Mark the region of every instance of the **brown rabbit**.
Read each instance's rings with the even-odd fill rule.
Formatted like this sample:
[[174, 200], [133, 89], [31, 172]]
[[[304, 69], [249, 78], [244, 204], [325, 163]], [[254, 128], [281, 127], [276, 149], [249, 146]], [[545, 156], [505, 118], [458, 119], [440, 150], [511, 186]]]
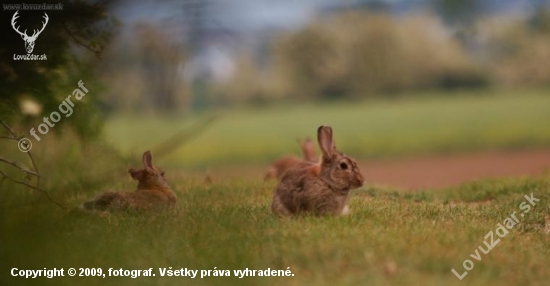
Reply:
[[354, 160], [340, 152], [336, 148], [333, 139], [331, 126], [319, 126], [318, 131], [318, 141], [322, 151], [322, 157], [320, 162], [316, 164], [305, 162], [300, 163], [286, 172], [276, 189], [272, 204], [272, 210], [276, 215], [287, 216], [303, 213], [312, 213], [316, 215], [343, 215], [349, 212], [348, 203], [350, 190], [363, 186], [364, 179], [359, 168]]
[[176, 203], [176, 195], [170, 188], [164, 176], [164, 172], [153, 166], [151, 152], [145, 151], [142, 158], [144, 169], [138, 170], [132, 168], [128, 170], [133, 179], [138, 181], [138, 185], [136, 190], [132, 192], [109, 192], [101, 194], [91, 201], [84, 203], [81, 208], [88, 211], [98, 211], [102, 212], [106, 211], [127, 210], [144, 210], [165, 207], [173, 207]]
[[315, 147], [312, 140], [308, 138], [305, 139], [307, 140], [301, 141], [297, 139], [298, 144], [299, 144], [302, 151], [303, 159], [293, 156], [286, 156], [279, 159], [274, 162], [266, 174], [263, 180], [268, 180], [273, 178], [280, 179], [286, 171], [303, 161], [312, 162], [316, 162], [318, 159], [316, 154]]
[[309, 138], [307, 138], [303, 141], [297, 139], [297, 141], [301, 148], [303, 156], [305, 161], [312, 162], [317, 162], [318, 158], [313, 141]]

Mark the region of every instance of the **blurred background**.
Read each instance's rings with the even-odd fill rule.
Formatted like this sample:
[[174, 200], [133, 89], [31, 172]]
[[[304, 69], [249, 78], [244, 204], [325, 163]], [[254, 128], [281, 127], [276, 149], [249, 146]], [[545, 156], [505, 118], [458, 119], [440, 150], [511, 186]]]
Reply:
[[[20, 31], [40, 29], [46, 12], [50, 21], [37, 39], [33, 54], [47, 56], [47, 60], [14, 60], [15, 55], [26, 55], [25, 44], [11, 24], [16, 9], [5, 3], [0, 10], [0, 251], [0, 285], [98, 285], [169, 285], [182, 283], [197, 285], [464, 285], [547, 285], [550, 275], [550, 85], [550, 0], [201, 0], [161, 1], [37, 0], [41, 3], [62, 4], [63, 10], [18, 10]], [[332, 125], [337, 148], [356, 159], [365, 177], [366, 186], [351, 193], [351, 216], [339, 218], [304, 217], [296, 220], [280, 220], [269, 211], [276, 180], [263, 181], [272, 162], [285, 155], [302, 156], [297, 139], [316, 138], [316, 129], [321, 125]], [[137, 182], [130, 177], [127, 169], [142, 167], [141, 156], [145, 150], [152, 150], [154, 164], [162, 168], [178, 200], [176, 209], [160, 213], [122, 212], [118, 214], [84, 215], [76, 207], [106, 191], [135, 191]], [[206, 270], [219, 269], [290, 269], [295, 277], [198, 278], [172, 277], [140, 278], [118, 277], [74, 277], [25, 279], [7, 275], [13, 269], [94, 268], [131, 270], [168, 267]], [[37, 140], [31, 134], [77, 86], [80, 79], [89, 92], [74, 104], [72, 116], [64, 117]], [[520, 210], [527, 194], [539, 199], [512, 230], [504, 219]], [[484, 250], [494, 229], [503, 242], [488, 255]], [[468, 257], [476, 266], [463, 282], [450, 269], [461, 273], [467, 269]], [[19, 151], [18, 140], [28, 138], [33, 144], [29, 154]], [[505, 239], [499, 232], [500, 222], [511, 231]]]
[[[1, 119], [20, 136], [30, 137], [27, 130], [40, 124], [76, 86], [81, 78], [90, 92], [74, 108], [74, 115], [64, 119], [38, 142], [33, 140], [33, 153], [39, 169], [51, 179], [47, 184], [58, 187], [70, 186], [82, 191], [125, 175], [126, 167], [137, 163], [142, 152], [151, 148], [158, 164], [170, 170], [173, 181], [185, 176], [221, 178], [261, 178], [272, 161], [285, 154], [301, 155], [296, 138], [315, 137], [316, 128], [322, 124], [332, 125], [339, 149], [359, 160], [369, 183], [407, 188], [425, 188], [446, 186], [488, 176], [516, 176], [542, 172], [550, 166], [550, 0], [393, 0], [361, 1], [183, 0], [175, 1], [60, 1], [65, 7], [59, 11], [20, 11], [22, 26], [40, 28], [43, 12], [48, 12], [51, 21], [36, 42], [34, 54], [47, 54], [48, 61], [14, 61], [12, 54], [24, 54], [24, 43], [9, 24], [14, 12], [3, 7], [1, 31], [4, 45], [0, 47]], [[27, 156], [16, 149], [14, 140], [1, 140], [0, 155], [30, 167]]]

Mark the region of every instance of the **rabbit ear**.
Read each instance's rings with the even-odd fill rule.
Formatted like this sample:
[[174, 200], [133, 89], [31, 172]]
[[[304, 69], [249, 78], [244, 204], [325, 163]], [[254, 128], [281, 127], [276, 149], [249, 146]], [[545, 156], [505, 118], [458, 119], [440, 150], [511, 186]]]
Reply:
[[302, 150], [302, 154], [303, 154], [305, 160], [310, 161], [315, 161], [317, 156], [316, 154], [315, 147], [311, 139], [309, 138], [305, 138], [305, 140], [301, 142], [300, 146]]
[[311, 138], [306, 138], [302, 143], [303, 148], [307, 150], [310, 150], [315, 148], [313, 144], [313, 140], [312, 142]]
[[297, 138], [296, 137], [296, 142], [303, 148], [305, 146], [312, 141], [311, 140], [311, 139], [307, 137], [305, 139]]
[[320, 126], [318, 129], [318, 142], [322, 152], [325, 160], [329, 160], [332, 158], [334, 151], [335, 148], [332, 133], [332, 128], [328, 126]]
[[143, 174], [144, 170], [135, 170], [134, 168], [130, 168], [128, 171], [133, 179], [136, 180], [140, 181], [143, 177]]
[[143, 164], [146, 169], [147, 170], [151, 172], [155, 172], [154, 171], [152, 160], [152, 156], [150, 151], [145, 151], [142, 158]]

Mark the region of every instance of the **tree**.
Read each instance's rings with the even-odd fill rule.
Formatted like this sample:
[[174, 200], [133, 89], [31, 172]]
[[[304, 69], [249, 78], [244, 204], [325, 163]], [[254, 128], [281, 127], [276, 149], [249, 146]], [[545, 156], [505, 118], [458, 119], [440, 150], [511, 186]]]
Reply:
[[[116, 20], [107, 13], [108, 1], [101, 1], [93, 4], [82, 1], [58, 1], [63, 10], [33, 10], [23, 9], [18, 11], [15, 23], [21, 33], [26, 30], [30, 37], [32, 29], [39, 29], [44, 26], [45, 14], [48, 19], [47, 25], [36, 40], [36, 45], [31, 53], [37, 55], [46, 55], [47, 60], [15, 60], [14, 55], [27, 55], [22, 36], [15, 31], [11, 23], [16, 10], [1, 10], [3, 22], [0, 26], [0, 33], [3, 39], [0, 49], [0, 96], [2, 107], [1, 119], [16, 119], [30, 120], [18, 112], [18, 101], [25, 96], [30, 97], [37, 101], [43, 106], [43, 110], [50, 111], [57, 109], [60, 99], [60, 90], [69, 85], [74, 86], [79, 79], [74, 79], [85, 75], [90, 75], [94, 61], [88, 60], [92, 57], [99, 57], [108, 41], [111, 37], [116, 26]], [[73, 124], [82, 135], [93, 128], [92, 123], [86, 125], [85, 112], [94, 112], [93, 104], [94, 96], [87, 99], [90, 104], [87, 108], [82, 108], [80, 116], [84, 120], [65, 120], [62, 124]]]
[[435, 8], [437, 12], [443, 19], [446, 23], [451, 25], [460, 27], [469, 26], [482, 12], [482, 6], [480, 1], [472, 0], [433, 0]]

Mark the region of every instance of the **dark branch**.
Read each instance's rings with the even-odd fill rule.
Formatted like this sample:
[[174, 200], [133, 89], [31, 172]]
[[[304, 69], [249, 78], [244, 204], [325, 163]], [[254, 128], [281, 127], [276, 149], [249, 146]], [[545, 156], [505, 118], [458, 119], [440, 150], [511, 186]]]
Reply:
[[10, 161], [1, 157], [0, 156], [0, 161], [13, 166], [30, 175], [36, 176], [36, 177], [44, 179], [41, 175], [33, 171], [28, 170], [25, 168], [16, 163], [17, 162]]
[[10, 136], [0, 136], [0, 139], [3, 139], [16, 140], [16, 141], [20, 139]]
[[37, 181], [37, 187], [39, 187], [40, 179], [44, 179], [45, 180], [42, 176], [40, 176], [38, 169], [36, 165], [33, 157], [30, 151], [30, 149], [27, 153], [32, 163], [36, 174], [38, 174]]
[[[16, 136], [18, 135], [2, 120], [0, 120], [0, 124], [2, 124], [8, 131], [12, 136], [12, 138], [7, 137], [6, 139], [19, 140], [24, 137], [20, 136]], [[39, 172], [31, 152], [30, 153], [30, 149], [27, 153], [33, 165], [34, 170], [37, 177], [37, 187], [38, 187], [40, 182], [40, 178], [44, 179], [43, 177], [39, 175]]]
[[4, 172], [0, 171], [1, 180], [0, 181], [1, 182], [5, 179], [7, 179], [15, 183], [23, 185], [32, 189], [40, 192], [45, 195], [47, 199], [51, 202], [64, 209], [67, 209], [67, 207], [59, 203], [52, 199], [48, 192], [38, 187], [33, 186], [25, 182], [14, 179], [6, 175]]
[[74, 35], [66, 25], [66, 24], [62, 22], [62, 25], [64, 29], [71, 39], [77, 44], [83, 47], [92, 52], [96, 55], [97, 58], [101, 58], [100, 56], [103, 51], [102, 47], [98, 50], [88, 44], [85, 43], [79, 39], [78, 38], [78, 37]]
[[[34, 172], [25, 169], [20, 166], [14, 162], [9, 161], [3, 158], [1, 161], [11, 165], [18, 168], [25, 173], [30, 174], [36, 176], [37, 181], [36, 182], [36, 186], [32, 186], [24, 182], [20, 183], [37, 190], [42, 190], [38, 187], [40, 187], [40, 179], [44, 179], [39, 173], [37, 166], [30, 150], [26, 152], [30, 159], [34, 168]], [[5, 127], [12, 136], [11, 138], [9, 137], [3, 139], [15, 140], [19, 140], [24, 137], [16, 135], [14, 130], [9, 127], [3, 120], [0, 120], [0, 124]], [[1, 182], [2, 182], [7, 178], [14, 182], [20, 182], [14, 179], [13, 179], [2, 173], [3, 176]], [[47, 192], [43, 191], [50, 201], [54, 202], [55, 204], [59, 205], [59, 203], [53, 201]]]
[[15, 139], [19, 140], [20, 138], [3, 120], [0, 120], [0, 124], [2, 124]]

